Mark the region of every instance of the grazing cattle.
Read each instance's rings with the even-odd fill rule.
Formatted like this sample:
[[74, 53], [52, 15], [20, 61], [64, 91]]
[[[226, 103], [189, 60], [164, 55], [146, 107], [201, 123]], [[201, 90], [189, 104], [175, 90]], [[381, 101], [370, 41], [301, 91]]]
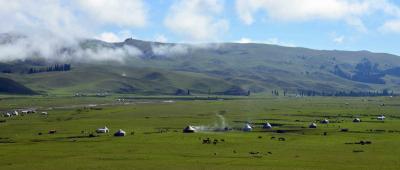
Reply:
[[262, 137], [263, 136], [258, 136], [258, 139], [261, 139]]
[[213, 143], [215, 146], [218, 142], [218, 140], [216, 139], [214, 139]]
[[211, 142], [211, 141], [208, 137], [207, 139], [203, 139], [203, 144], [210, 144]]
[[272, 140], [276, 138], [277, 137], [272, 136], [270, 139]]
[[327, 134], [327, 132], [324, 132], [323, 135], [326, 136]]
[[56, 130], [51, 130], [50, 129], [49, 134], [55, 134], [56, 132]]
[[220, 139], [221, 142], [225, 142], [225, 140], [224, 139]]

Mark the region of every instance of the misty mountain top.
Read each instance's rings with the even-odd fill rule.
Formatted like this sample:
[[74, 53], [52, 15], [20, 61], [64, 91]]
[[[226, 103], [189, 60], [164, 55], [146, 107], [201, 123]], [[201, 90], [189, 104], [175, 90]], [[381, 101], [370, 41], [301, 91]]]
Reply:
[[[129, 38], [122, 42], [110, 43], [93, 39], [84, 39], [66, 40], [55, 37], [45, 41], [45, 37], [32, 36], [17, 34], [0, 34], [0, 41], [0, 61], [2, 65], [0, 71], [17, 82], [24, 76], [26, 81], [30, 79], [34, 80], [47, 74], [57, 75], [54, 81], [64, 76], [68, 80], [70, 76], [83, 72], [87, 74], [97, 73], [97, 79], [101, 80], [94, 90], [117, 92], [141, 92], [174, 94], [178, 91], [184, 89], [191, 89], [195, 92], [208, 93], [208, 89], [220, 89], [214, 93], [223, 94], [245, 94], [249, 92], [266, 92], [270, 89], [283, 89], [325, 92], [350, 91], [370, 91], [387, 89], [397, 90], [400, 84], [400, 57], [390, 54], [361, 51], [315, 50], [297, 47], [286, 47], [274, 45], [250, 43], [245, 44], [237, 43], [218, 43], [196, 44], [150, 42]], [[38, 87], [53, 87], [50, 89], [57, 89], [66, 87], [53, 84], [43, 85], [37, 84]], [[156, 86], [147, 86], [156, 83], [164, 84], [162, 90]], [[147, 79], [153, 75], [159, 75], [160, 79]], [[83, 79], [76, 82], [86, 84], [88, 80]], [[188, 81], [193, 82], [188, 84], [182, 83]], [[177, 79], [178, 74], [183, 80]], [[48, 81], [53, 81], [48, 77]]]

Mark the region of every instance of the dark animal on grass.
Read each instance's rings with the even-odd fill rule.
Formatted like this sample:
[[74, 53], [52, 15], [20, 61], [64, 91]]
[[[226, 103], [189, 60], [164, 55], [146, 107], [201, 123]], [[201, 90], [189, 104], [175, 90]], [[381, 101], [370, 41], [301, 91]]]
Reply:
[[261, 139], [262, 137], [263, 136], [258, 136], [258, 139]]
[[285, 133], [287, 131], [283, 130], [278, 130], [275, 132], [280, 133]]
[[326, 136], [327, 134], [327, 132], [324, 132], [323, 135]]
[[225, 140], [224, 139], [220, 139], [221, 142], [225, 142]]
[[89, 137], [97, 137], [95, 135], [91, 133], [90, 135], [89, 133]]
[[350, 130], [346, 128], [343, 129], [341, 129], [341, 132], [348, 132]]
[[50, 129], [49, 134], [55, 134], [56, 132], [56, 130], [51, 130]]
[[268, 154], [272, 154], [272, 152], [267, 152]]
[[277, 137], [272, 136], [270, 139], [272, 140], [276, 138]]
[[42, 135], [42, 132], [39, 132], [38, 135]]
[[254, 155], [255, 154], [259, 154], [261, 152], [250, 152], [248, 153]]
[[282, 137], [278, 138], [278, 141], [285, 141], [286, 139]]
[[215, 146], [218, 142], [218, 140], [216, 139], [215, 140], [214, 138], [213, 143]]
[[210, 144], [211, 142], [211, 141], [208, 137], [207, 139], [203, 139], [203, 144]]

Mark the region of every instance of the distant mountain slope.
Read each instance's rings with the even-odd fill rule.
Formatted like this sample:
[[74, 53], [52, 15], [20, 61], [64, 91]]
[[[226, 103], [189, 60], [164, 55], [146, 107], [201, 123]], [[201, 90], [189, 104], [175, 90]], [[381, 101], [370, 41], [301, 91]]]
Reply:
[[36, 94], [35, 92], [28, 88], [12, 80], [5, 78], [0, 78], [0, 93], [11, 94], [24, 94], [29, 95]]
[[[80, 49], [65, 47], [59, 50], [61, 56], [72, 55], [78, 50], [90, 50], [97, 51], [96, 55], [115, 55], [106, 53], [104, 51], [123, 49], [131, 47], [141, 52], [139, 56], [127, 53], [122, 62], [111, 59], [117, 56], [105, 56], [112, 60], [93, 61], [89, 60], [76, 60], [46, 61], [38, 57], [23, 61], [14, 61], [0, 64], [0, 77], [7, 77], [35, 90], [54, 93], [95, 92], [105, 91], [119, 93], [154, 94], [183, 94], [187, 89], [194, 93], [235, 94], [245, 95], [249, 93], [269, 93], [273, 90], [285, 90], [295, 93], [301, 91], [311, 91], [323, 93], [331, 93], [347, 91], [382, 91], [386, 89], [400, 92], [400, 57], [390, 54], [361, 51], [315, 50], [296, 47], [286, 47], [264, 44], [246, 44], [230, 43], [208, 44], [181, 44], [150, 42], [132, 39], [128, 39], [123, 42], [117, 43], [108, 43], [97, 40], [82, 40], [79, 45]], [[27, 74], [32, 67], [37, 68], [47, 67], [56, 63], [62, 64], [66, 62], [71, 63], [72, 67], [71, 71], [59, 72], [46, 72], [34, 74]], [[16, 40], [8, 36], [8, 40], [0, 41], [8, 43]]]

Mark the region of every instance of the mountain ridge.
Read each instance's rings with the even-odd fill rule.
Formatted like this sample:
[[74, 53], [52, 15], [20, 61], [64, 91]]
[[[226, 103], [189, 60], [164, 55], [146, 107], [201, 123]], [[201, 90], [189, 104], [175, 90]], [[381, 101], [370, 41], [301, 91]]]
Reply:
[[[122, 42], [110, 43], [93, 39], [87, 39], [80, 41], [78, 46], [60, 48], [57, 55], [64, 56], [63, 60], [50, 60], [40, 56], [30, 57], [25, 60], [6, 62], [0, 62], [1, 77], [6, 77], [23, 84], [37, 91], [43, 91], [47, 93], [71, 93], [79, 91], [86, 91], [90, 92], [103, 91], [122, 93], [149, 94], [174, 94], [179, 90], [186, 89], [196, 93], [207, 94], [211, 92], [217, 94], [244, 94], [248, 91], [252, 93], [268, 93], [274, 89], [289, 91], [296, 94], [300, 91], [312, 91], [316, 93], [331, 93], [357, 91], [361, 92], [391, 90], [399, 92], [400, 78], [400, 57], [392, 54], [364, 51], [316, 50], [300, 47], [287, 47], [275, 45], [252, 43], [243, 44], [237, 43], [219, 43], [195, 44], [151, 42], [129, 38]], [[55, 63], [69, 63], [73, 65], [71, 71], [57, 72], [46, 72], [34, 74], [27, 74], [27, 69], [48, 67]], [[57, 83], [37, 83], [38, 79], [45, 80], [51, 82], [62, 78], [73, 81], [75, 85], [56, 85]], [[98, 78], [85, 80], [80, 73], [97, 77]], [[96, 56], [103, 56], [102, 60], [92, 58]], [[78, 54], [83, 55], [78, 58], [72, 58]], [[232, 92], [232, 88], [237, 90]]]

